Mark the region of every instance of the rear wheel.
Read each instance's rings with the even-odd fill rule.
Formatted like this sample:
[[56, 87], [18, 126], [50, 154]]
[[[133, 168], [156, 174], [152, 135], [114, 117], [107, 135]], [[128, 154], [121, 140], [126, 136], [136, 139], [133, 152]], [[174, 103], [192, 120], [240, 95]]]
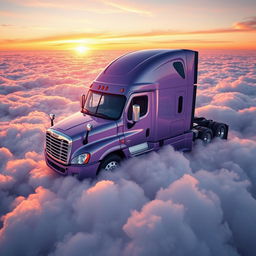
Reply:
[[213, 135], [211, 130], [205, 127], [200, 127], [199, 134], [199, 138], [205, 143], [203, 144], [208, 144], [212, 141]]
[[104, 171], [112, 171], [119, 167], [120, 165], [120, 163], [122, 159], [120, 156], [113, 154], [111, 155], [110, 155], [103, 159], [103, 160], [100, 165], [99, 170], [99, 171], [103, 170]]
[[220, 123], [217, 123], [214, 127], [213, 129], [215, 137], [220, 137], [218, 138], [225, 139], [227, 136], [226, 137], [227, 129], [225, 125]]

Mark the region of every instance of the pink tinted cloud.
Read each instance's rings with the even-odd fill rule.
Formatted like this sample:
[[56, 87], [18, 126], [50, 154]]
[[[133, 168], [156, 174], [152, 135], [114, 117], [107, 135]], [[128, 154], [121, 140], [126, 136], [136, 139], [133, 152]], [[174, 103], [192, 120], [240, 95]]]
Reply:
[[71, 177], [60, 177], [45, 166], [43, 155], [45, 130], [49, 125], [48, 113], [55, 112], [58, 120], [79, 110], [79, 95], [86, 91], [85, 85], [89, 85], [99, 70], [106, 66], [107, 62], [121, 54], [116, 52], [99, 52], [84, 58], [77, 58], [68, 54], [60, 53], [35, 54], [29, 53], [1, 53], [0, 70], [0, 110], [0, 212], [1, 218], [0, 241], [0, 255], [80, 255], [85, 252], [92, 255], [168, 255], [172, 254], [223, 255], [256, 255], [256, 249], [254, 241], [256, 208], [255, 196], [256, 192], [255, 156], [256, 152], [255, 131], [255, 80], [253, 55], [218, 55], [210, 54], [201, 56], [197, 104], [197, 114], [228, 123], [230, 127], [230, 136], [228, 141], [215, 140], [211, 145], [204, 147], [198, 142], [191, 153], [176, 152], [169, 146], [159, 152], [129, 160], [117, 172], [101, 174], [95, 181], [79, 181]]
[[249, 30], [255, 30], [256, 28], [256, 16], [254, 17], [248, 18], [244, 21], [238, 22], [234, 24], [234, 26], [236, 29]]

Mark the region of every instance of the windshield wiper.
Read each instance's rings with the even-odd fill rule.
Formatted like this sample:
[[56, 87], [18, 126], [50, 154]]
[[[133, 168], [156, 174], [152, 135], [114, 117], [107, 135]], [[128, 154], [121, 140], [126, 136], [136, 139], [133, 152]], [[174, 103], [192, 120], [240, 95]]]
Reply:
[[114, 119], [109, 116], [105, 114], [101, 113], [95, 113], [95, 117], [96, 116], [106, 119]]
[[87, 109], [84, 108], [82, 112], [85, 114], [92, 115], [96, 114], [92, 112]]
[[102, 118], [107, 119], [114, 119], [110, 117], [109, 116], [102, 113], [98, 113], [92, 112], [87, 109], [83, 109], [83, 113], [86, 114]]

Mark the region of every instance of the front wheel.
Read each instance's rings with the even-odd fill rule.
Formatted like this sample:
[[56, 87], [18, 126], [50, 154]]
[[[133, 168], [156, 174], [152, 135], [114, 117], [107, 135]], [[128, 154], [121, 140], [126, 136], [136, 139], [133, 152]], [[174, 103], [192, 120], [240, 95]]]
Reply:
[[103, 160], [100, 165], [99, 170], [100, 172], [101, 170], [108, 171], [112, 171], [119, 167], [120, 165], [121, 160], [122, 160], [120, 156], [113, 154], [114, 155], [110, 155], [103, 159]]

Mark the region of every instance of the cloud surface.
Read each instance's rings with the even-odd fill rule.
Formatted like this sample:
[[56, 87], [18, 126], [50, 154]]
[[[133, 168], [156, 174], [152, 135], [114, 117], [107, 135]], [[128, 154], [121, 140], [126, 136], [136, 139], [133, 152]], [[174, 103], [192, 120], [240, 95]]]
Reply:
[[0, 241], [0, 255], [9, 255], [133, 255], [256, 255], [255, 239], [256, 235], [256, 135], [256, 100], [254, 59], [256, 53], [244, 54], [201, 54], [200, 59], [200, 71], [197, 104], [197, 115], [225, 122], [230, 125], [230, 135], [228, 141], [216, 140], [206, 148], [198, 142], [191, 153], [176, 152], [169, 145], [159, 152], [126, 161], [121, 168], [112, 173], [103, 173], [95, 180], [79, 181], [72, 177], [61, 177], [46, 167], [43, 157], [43, 149], [45, 129], [49, 126], [48, 113], [54, 112], [59, 120], [79, 109], [79, 97], [101, 69], [112, 59], [118, 56], [121, 52], [99, 52], [80, 57], [61, 52], [39, 53], [17, 53], [2, 52], [0, 56], [0, 123], [0, 214], [1, 218]]

